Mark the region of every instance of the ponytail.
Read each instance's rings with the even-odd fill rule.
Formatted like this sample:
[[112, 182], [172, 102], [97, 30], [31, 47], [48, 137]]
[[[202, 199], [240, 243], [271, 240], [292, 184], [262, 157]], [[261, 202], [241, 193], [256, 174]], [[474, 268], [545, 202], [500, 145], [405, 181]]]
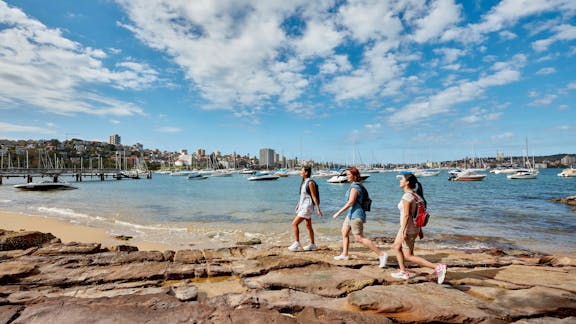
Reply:
[[422, 184], [417, 180], [416, 181], [417, 186], [416, 190], [415, 190], [418, 195], [422, 198], [424, 202], [424, 206], [426, 207], [427, 206], [427, 202], [425, 198], [424, 197]]

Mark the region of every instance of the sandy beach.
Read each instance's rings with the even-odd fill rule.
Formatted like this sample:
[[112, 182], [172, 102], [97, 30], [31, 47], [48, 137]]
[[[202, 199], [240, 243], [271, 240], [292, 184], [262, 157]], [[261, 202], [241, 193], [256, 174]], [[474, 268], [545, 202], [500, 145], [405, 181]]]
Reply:
[[86, 226], [67, 222], [52, 218], [45, 218], [45, 217], [11, 213], [0, 211], [0, 228], [15, 231], [20, 231], [24, 230], [31, 231], [38, 231], [46, 233], [50, 233], [61, 239], [63, 243], [75, 242], [86, 243], [99, 243], [104, 247], [120, 245], [128, 245], [135, 246], [142, 251], [154, 251], [177, 250], [182, 248], [180, 247], [167, 245], [161, 243], [141, 241], [136, 239], [125, 241], [117, 239], [107, 233], [105, 229]]

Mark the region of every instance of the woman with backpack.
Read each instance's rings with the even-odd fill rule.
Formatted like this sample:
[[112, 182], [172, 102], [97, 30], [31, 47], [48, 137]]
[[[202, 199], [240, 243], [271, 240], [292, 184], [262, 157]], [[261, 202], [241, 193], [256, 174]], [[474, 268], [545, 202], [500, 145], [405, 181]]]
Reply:
[[346, 194], [346, 204], [338, 211], [333, 216], [334, 219], [347, 210], [348, 212], [342, 226], [343, 249], [341, 254], [333, 258], [336, 260], [349, 260], [349, 249], [350, 241], [349, 234], [352, 233], [356, 241], [367, 247], [376, 253], [379, 258], [379, 267], [385, 267], [387, 260], [387, 254], [379, 249], [371, 240], [363, 237], [363, 225], [366, 221], [366, 214], [361, 203], [365, 193], [362, 189], [360, 182], [360, 172], [356, 167], [352, 167], [346, 171], [347, 181], [351, 184]]
[[430, 268], [435, 270], [438, 284], [442, 284], [444, 280], [447, 268], [445, 264], [434, 264], [420, 257], [414, 255], [414, 246], [416, 238], [420, 235], [422, 235], [421, 228], [417, 226], [413, 218], [417, 211], [417, 200], [423, 201], [425, 207], [427, 202], [424, 198], [423, 187], [414, 174], [406, 173], [400, 179], [399, 186], [403, 189], [404, 193], [398, 205], [400, 212], [400, 228], [393, 244], [400, 270], [390, 275], [398, 279], [408, 279], [412, 276], [407, 270], [405, 264], [405, 260], [415, 263], [421, 266]]
[[[311, 178], [311, 166], [304, 166], [301, 170], [302, 181], [300, 187], [300, 197], [295, 209], [297, 214], [292, 223], [293, 230], [295, 238], [295, 242], [287, 249], [291, 251], [297, 251], [301, 249], [308, 251], [318, 250], [315, 244], [314, 233], [312, 226], [312, 217], [314, 210], [314, 206], [316, 206], [318, 216], [322, 218], [322, 213], [320, 208], [319, 193], [317, 185]], [[310, 238], [310, 244], [302, 248], [300, 243], [299, 234], [299, 225], [303, 220], [306, 224]]]

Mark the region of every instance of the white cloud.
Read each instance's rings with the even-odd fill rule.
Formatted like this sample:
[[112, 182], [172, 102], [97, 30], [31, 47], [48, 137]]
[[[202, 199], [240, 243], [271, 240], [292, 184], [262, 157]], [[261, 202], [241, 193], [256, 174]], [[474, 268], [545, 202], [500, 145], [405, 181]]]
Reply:
[[564, 25], [557, 26], [552, 29], [555, 33], [554, 35], [548, 38], [539, 40], [532, 43], [532, 47], [535, 51], [540, 52], [547, 50], [549, 46], [556, 42], [563, 41], [570, 41], [576, 39], [576, 26], [568, 25], [564, 24]]
[[490, 140], [497, 141], [502, 140], [509, 139], [514, 137], [514, 133], [510, 132], [505, 132], [505, 133], [494, 135], [490, 137], [492, 139]]
[[556, 69], [552, 67], [547, 67], [549, 68], [543, 68], [537, 71], [536, 74], [539, 75], [547, 75], [556, 73]]
[[464, 50], [459, 49], [455, 48], [437, 48], [439, 49], [434, 49], [434, 52], [438, 54], [443, 55], [443, 63], [448, 64], [450, 64], [454, 62], [466, 54], [466, 51]]
[[180, 128], [176, 127], [166, 126], [167, 127], [162, 127], [156, 128], [156, 131], [162, 133], [178, 133], [184, 131]]
[[140, 109], [131, 104], [110, 99], [81, 89], [87, 85], [106, 85], [121, 88], [143, 89], [157, 80], [155, 72], [151, 68], [144, 69], [136, 63], [120, 63], [121, 71], [115, 72], [104, 67], [101, 60], [106, 57], [104, 51], [83, 46], [66, 38], [60, 30], [48, 28], [40, 22], [27, 16], [21, 10], [8, 6], [5, 2], [0, 2], [0, 24], [7, 26], [0, 31], [0, 77], [0, 108], [10, 108], [22, 106], [31, 106], [46, 112], [61, 114], [74, 114], [78, 113], [95, 114], [131, 115], [141, 113]]
[[471, 101], [483, 94], [487, 88], [504, 85], [517, 81], [520, 77], [519, 69], [525, 61], [525, 57], [518, 55], [509, 62], [499, 62], [492, 67], [496, 72], [490, 75], [484, 75], [475, 81], [466, 81], [454, 86], [445, 89], [429, 97], [416, 99], [391, 115], [388, 120], [393, 124], [413, 124], [434, 116], [440, 114], [449, 112], [452, 108], [458, 104]]
[[49, 134], [53, 134], [56, 132], [55, 131], [51, 129], [47, 129], [43, 127], [32, 126], [28, 126], [12, 124], [4, 122], [0, 122], [0, 132], [4, 133], [21, 132], [26, 133]]
[[501, 31], [499, 34], [500, 37], [505, 40], [510, 40], [514, 39], [518, 37], [517, 35], [509, 31]]
[[415, 21], [416, 26], [416, 30], [413, 36], [414, 41], [418, 43], [424, 43], [439, 37], [451, 26], [455, 24], [461, 20], [460, 15], [461, 6], [454, 3], [453, 0], [437, 0], [431, 2], [428, 11], [428, 15]]
[[444, 41], [456, 40], [464, 43], [474, 43], [481, 42], [485, 34], [499, 31], [514, 24], [522, 18], [552, 11], [563, 11], [575, 13], [576, 7], [573, 0], [544, 0], [540, 1], [524, 0], [502, 0], [486, 14], [482, 16], [482, 22], [470, 24], [465, 27], [458, 27], [448, 30], [443, 34], [441, 39]]
[[547, 106], [551, 104], [557, 97], [558, 96], [553, 94], [549, 94], [539, 99], [532, 102], [531, 105], [540, 106]]
[[348, 5], [341, 7], [339, 12], [343, 25], [350, 30], [352, 38], [357, 40], [362, 43], [372, 40], [377, 40], [385, 38], [397, 40], [400, 34], [403, 30], [402, 24], [399, 18], [395, 13], [392, 3], [388, 1], [372, 0], [355, 0], [348, 1]]

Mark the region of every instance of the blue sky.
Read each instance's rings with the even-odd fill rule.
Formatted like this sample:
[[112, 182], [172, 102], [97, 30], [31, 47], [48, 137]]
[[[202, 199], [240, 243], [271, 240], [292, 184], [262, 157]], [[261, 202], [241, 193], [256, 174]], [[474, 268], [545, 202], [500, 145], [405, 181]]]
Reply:
[[350, 163], [441, 161], [470, 157], [495, 156], [497, 151], [509, 155], [522, 155], [527, 138], [531, 155], [576, 153], [576, 0], [475, 0], [463, 1], [445, 0], [281, 1], [95, 0], [89, 1], [57, 0], [0, 0], [0, 138], [17, 139], [79, 138], [106, 142], [110, 134], [120, 134], [124, 144], [141, 143], [146, 147], [175, 151], [186, 149], [257, 155], [260, 148], [271, 148], [288, 157]]

